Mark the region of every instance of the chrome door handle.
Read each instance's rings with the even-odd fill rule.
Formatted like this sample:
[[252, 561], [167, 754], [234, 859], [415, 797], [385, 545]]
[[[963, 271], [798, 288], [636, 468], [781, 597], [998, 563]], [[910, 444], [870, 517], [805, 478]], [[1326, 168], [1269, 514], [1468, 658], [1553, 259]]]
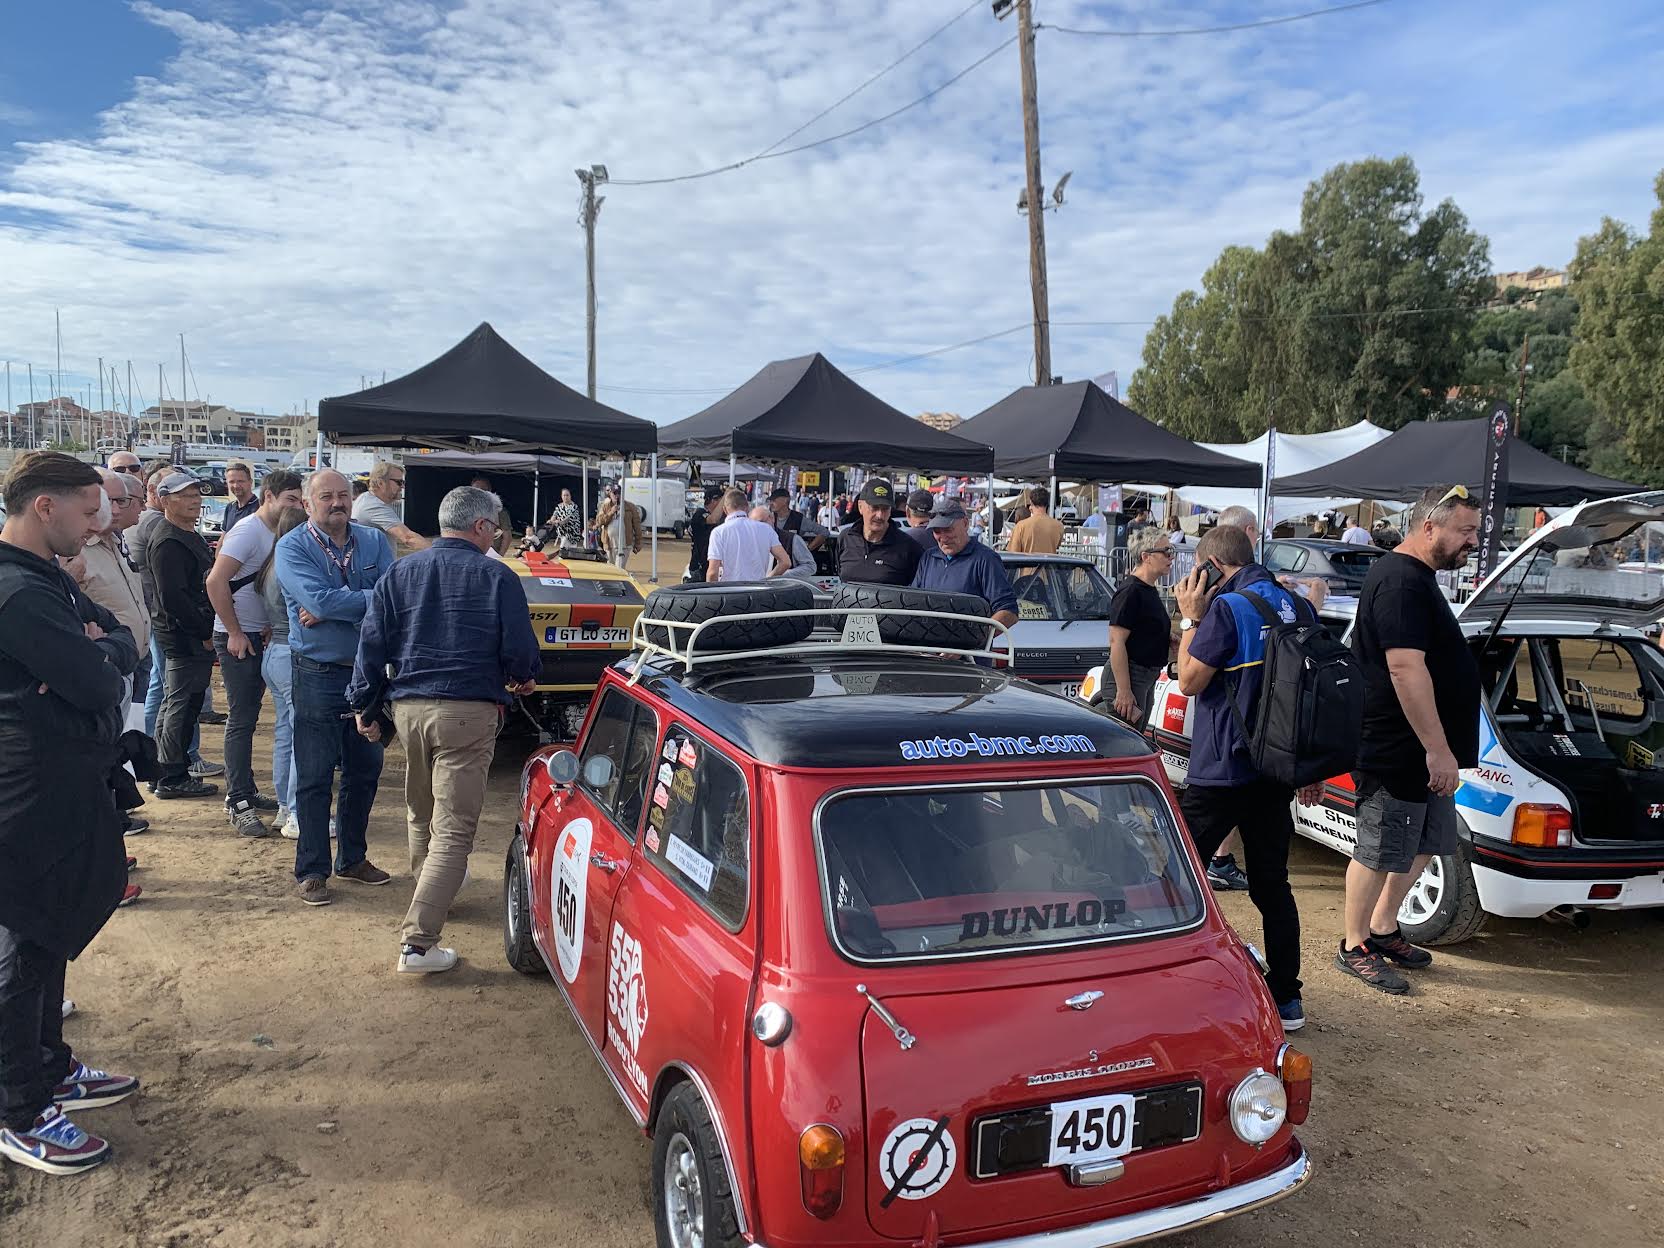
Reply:
[[1093, 1004], [1105, 995], [1101, 990], [1087, 990], [1065, 999], [1064, 1004], [1068, 1007], [1079, 1011], [1083, 1011], [1090, 1008]]
[[598, 852], [590, 854], [590, 862], [592, 866], [609, 873], [615, 872], [621, 863]]

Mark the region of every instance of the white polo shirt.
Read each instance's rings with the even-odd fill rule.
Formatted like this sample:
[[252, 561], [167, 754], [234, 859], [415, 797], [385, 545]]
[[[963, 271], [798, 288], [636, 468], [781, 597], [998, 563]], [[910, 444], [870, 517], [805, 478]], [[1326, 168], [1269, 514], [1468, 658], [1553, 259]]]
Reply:
[[780, 544], [779, 536], [770, 525], [751, 519], [741, 511], [732, 514], [710, 534], [709, 559], [721, 561], [719, 580], [725, 582], [760, 581], [766, 578], [773, 565], [772, 549]]

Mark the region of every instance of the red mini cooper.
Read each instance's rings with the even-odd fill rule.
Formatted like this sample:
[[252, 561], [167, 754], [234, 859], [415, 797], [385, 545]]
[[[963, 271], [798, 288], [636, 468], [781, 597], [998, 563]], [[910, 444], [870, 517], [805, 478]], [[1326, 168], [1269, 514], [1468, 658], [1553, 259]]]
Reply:
[[653, 600], [635, 630], [646, 651], [603, 673], [574, 751], [545, 747], [528, 760], [505, 877], [505, 952], [519, 971], [551, 974], [628, 1111], [654, 1140], [651, 1181], [659, 1246], [998, 1245], [1004, 1248], [1107, 1248], [1199, 1226], [1276, 1201], [1305, 1183], [1311, 1165], [1293, 1130], [1309, 1109], [1311, 1060], [1288, 1045], [1256, 960], [1215, 909], [1159, 763], [1144, 740], [1105, 717], [937, 646], [889, 646], [851, 614], [840, 641], [736, 647], [749, 615], [730, 626], [726, 652], [652, 643]]

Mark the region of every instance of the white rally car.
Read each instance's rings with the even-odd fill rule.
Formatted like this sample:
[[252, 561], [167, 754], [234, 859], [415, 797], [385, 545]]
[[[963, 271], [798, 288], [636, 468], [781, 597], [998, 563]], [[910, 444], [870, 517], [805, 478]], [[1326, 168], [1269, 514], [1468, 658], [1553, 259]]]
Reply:
[[[1461, 823], [1461, 852], [1434, 860], [1407, 896], [1399, 916], [1407, 938], [1423, 945], [1452, 944], [1477, 934], [1487, 916], [1538, 917], [1552, 912], [1581, 921], [1585, 910], [1664, 907], [1664, 661], [1657, 626], [1664, 609], [1664, 492], [1580, 504], [1529, 536], [1456, 612], [1463, 632], [1479, 661], [1483, 692], [1478, 766], [1464, 771], [1456, 799]], [[1168, 670], [1155, 686], [1150, 733], [1175, 786], [1186, 780], [1192, 708]], [[1327, 781], [1319, 804], [1294, 806], [1297, 832], [1349, 855], [1355, 842], [1353, 780], [1344, 774]], [[1357, 600], [1331, 599], [1320, 614], [1339, 637], [1349, 635]], [[1095, 704], [1105, 698], [1100, 668], [1084, 682], [1081, 698]]]

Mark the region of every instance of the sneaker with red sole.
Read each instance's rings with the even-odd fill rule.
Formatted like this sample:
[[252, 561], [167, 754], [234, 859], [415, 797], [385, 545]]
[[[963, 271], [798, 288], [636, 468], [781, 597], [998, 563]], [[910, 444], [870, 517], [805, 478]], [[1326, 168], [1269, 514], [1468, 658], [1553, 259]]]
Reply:
[[66, 1109], [84, 1109], [97, 1108], [115, 1104], [139, 1090], [140, 1082], [137, 1077], [113, 1074], [91, 1068], [78, 1062], [73, 1071], [54, 1088], [53, 1099], [56, 1104]]
[[138, 868], [138, 861], [136, 857], [128, 855], [125, 860], [125, 869], [130, 872]]
[[118, 907], [125, 907], [134, 904], [140, 897], [142, 893], [141, 885], [129, 884], [125, 887], [122, 898], [117, 903]]
[[95, 1167], [110, 1157], [110, 1146], [108, 1142], [79, 1128], [54, 1104], [36, 1118], [35, 1122], [24, 1131], [0, 1127], [0, 1155], [20, 1164], [54, 1175], [74, 1175]]

